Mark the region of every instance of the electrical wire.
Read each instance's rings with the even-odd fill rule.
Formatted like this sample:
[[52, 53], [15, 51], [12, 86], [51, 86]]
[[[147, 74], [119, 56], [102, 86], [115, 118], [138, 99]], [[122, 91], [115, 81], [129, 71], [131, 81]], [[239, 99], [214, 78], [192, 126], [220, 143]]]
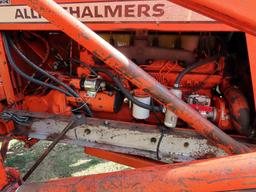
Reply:
[[[146, 104], [141, 102], [133, 97], [130, 93], [122, 84], [119, 78], [112, 74], [108, 69], [104, 68], [92, 67], [85, 63], [77, 59], [71, 58], [71, 60], [82, 65], [91, 71], [94, 75], [98, 76], [98, 72], [104, 73], [112, 79], [116, 85], [120, 90], [127, 98], [127, 99], [131, 101], [137, 105], [141, 107], [149, 110], [153, 110], [151, 105]], [[163, 109], [161, 107], [155, 106], [155, 111], [159, 112]]]
[[152, 111], [153, 110], [158, 111], [156, 112], [160, 112], [162, 110], [161, 107], [155, 106], [154, 105], [154, 110], [152, 106], [141, 102], [133, 97], [128, 90], [124, 87], [119, 78], [114, 75], [109, 71], [105, 68], [94, 68], [92, 69], [96, 72], [101, 72], [107, 75], [113, 80], [116, 85], [125, 96], [131, 101], [135, 104], [141, 107]]
[[72, 61], [76, 63], [80, 64], [85, 67], [89, 70], [90, 70], [90, 72], [96, 76], [98, 76], [97, 72], [93, 70], [93, 68], [87, 64], [77, 59], [73, 58], [71, 58], [71, 62]]
[[[68, 96], [79, 98], [80, 98], [79, 94], [78, 94], [71, 88], [66, 85], [62, 82], [39, 67], [37, 66], [27, 58], [26, 57], [14, 44], [11, 40], [9, 42], [8, 40], [5, 33], [3, 33], [3, 39], [6, 50], [7, 57], [9, 61], [10, 64], [16, 72], [26, 79], [36, 84], [50, 88], [61, 92]], [[21, 53], [20, 56], [32, 67], [37, 70], [44, 75], [58, 83], [67, 89], [68, 91], [65, 90], [59, 87], [44, 82], [31, 77], [22, 71], [15, 63], [13, 59], [10, 50], [9, 43], [14, 46], [13, 47], [17, 53]], [[93, 115], [89, 107], [86, 103], [81, 104], [83, 105], [88, 116], [93, 116]], [[16, 47], [17, 49], [14, 48]]]
[[75, 97], [79, 97], [79, 95], [70, 87], [58, 79], [51, 75], [41, 68], [39, 67], [30, 60], [21, 52], [10, 38], [9, 37], [8, 41], [11, 46], [22, 59], [33, 68], [40, 73], [44, 75], [55, 82], [62, 86], [70, 93]]
[[7, 57], [9, 61], [9, 63], [14, 70], [24, 78], [36, 84], [47, 87], [51, 89], [53, 89], [61, 92], [68, 96], [73, 96], [70, 93], [63, 89], [59, 87], [44, 82], [33, 78], [34, 77], [31, 77], [22, 71], [16, 64], [13, 59], [10, 49], [8, 41], [5, 33], [3, 33], [3, 41], [5, 48]]
[[165, 130], [165, 128], [161, 126], [161, 121], [156, 112], [154, 109], [155, 109], [154, 105], [154, 101], [151, 102], [152, 108], [153, 110], [152, 111], [156, 120], [157, 120], [158, 124], [157, 126], [161, 129], [160, 130], [161, 134], [157, 144], [156, 151], [157, 160], [161, 160], [160, 153], [160, 146], [162, 142], [164, 136]]

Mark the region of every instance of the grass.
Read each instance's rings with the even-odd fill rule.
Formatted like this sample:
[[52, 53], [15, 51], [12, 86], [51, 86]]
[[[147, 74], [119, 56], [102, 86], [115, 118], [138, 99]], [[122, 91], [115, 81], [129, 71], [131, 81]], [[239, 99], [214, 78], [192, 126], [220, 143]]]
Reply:
[[[117, 171], [122, 170], [129, 169], [129, 167], [112, 162], [110, 162], [97, 158], [88, 155], [83, 152], [83, 148], [76, 146], [65, 144], [58, 144], [53, 150], [46, 158], [31, 176], [28, 181], [33, 182], [43, 181], [53, 179], [75, 176], [81, 176], [101, 173]], [[9, 149], [5, 163], [5, 166], [16, 167], [23, 176], [26, 172], [43, 152], [50, 143], [46, 141], [41, 141], [36, 144], [30, 148], [24, 148], [24, 143], [16, 140], [12, 140], [9, 145]]]

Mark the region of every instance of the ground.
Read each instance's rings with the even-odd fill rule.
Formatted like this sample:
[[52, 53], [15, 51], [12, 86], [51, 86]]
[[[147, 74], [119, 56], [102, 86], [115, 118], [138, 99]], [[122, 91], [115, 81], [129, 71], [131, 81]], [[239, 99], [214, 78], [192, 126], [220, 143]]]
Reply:
[[[83, 153], [83, 148], [71, 145], [65, 144], [58, 144], [31, 176], [28, 181], [43, 181], [51, 179], [61, 178], [65, 177], [78, 176], [88, 175], [107, 172], [111, 172], [120, 170], [129, 169], [129, 167], [111, 162], [106, 161], [88, 155]], [[24, 148], [24, 143], [14, 140], [10, 142], [9, 150], [5, 164], [7, 166], [14, 167], [21, 171], [22, 175], [31, 167], [36, 160], [43, 152], [49, 144], [49, 142], [41, 141], [36, 144], [32, 147], [28, 149]]]

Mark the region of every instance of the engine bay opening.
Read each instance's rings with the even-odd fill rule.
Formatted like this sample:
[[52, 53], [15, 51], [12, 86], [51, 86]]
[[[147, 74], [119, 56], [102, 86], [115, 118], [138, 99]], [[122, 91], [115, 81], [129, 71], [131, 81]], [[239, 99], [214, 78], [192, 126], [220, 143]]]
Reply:
[[[91, 53], [61, 32], [53, 31], [23, 31], [19, 32], [8, 32], [5, 47], [11, 70], [13, 87], [16, 95], [23, 95], [18, 107], [33, 112], [44, 112], [65, 115], [70, 115], [74, 113], [83, 113], [89, 116], [106, 119], [155, 125], [163, 125], [167, 128], [190, 128], [190, 126], [181, 120], [178, 116], [155, 100], [142, 90], [135, 86], [111, 69]], [[204, 117], [226, 132], [249, 136], [252, 132], [255, 113], [250, 70], [244, 33], [236, 32], [213, 32], [199, 32], [195, 33], [146, 31], [105, 32], [97, 32], [104, 39], [165, 86], [177, 97], [181, 99], [197, 111]], [[3, 102], [5, 97], [0, 95]]]

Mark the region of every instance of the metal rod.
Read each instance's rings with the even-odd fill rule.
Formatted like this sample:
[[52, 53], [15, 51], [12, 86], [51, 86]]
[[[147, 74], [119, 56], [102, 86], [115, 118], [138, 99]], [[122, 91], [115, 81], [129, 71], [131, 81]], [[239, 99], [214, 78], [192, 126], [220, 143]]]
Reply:
[[256, 11], [255, 13], [256, 1], [254, 0], [235, 0], [229, 1], [207, 0], [168, 0], [170, 1], [203, 14], [210, 17], [236, 28], [255, 36], [256, 36]]
[[4, 167], [4, 163], [1, 154], [0, 156], [0, 192], [8, 183], [8, 179], [6, 171]]
[[167, 108], [175, 113], [183, 120], [193, 127], [197, 132], [205, 137], [213, 144], [223, 149], [227, 152], [236, 154], [250, 152], [251, 150], [246, 146], [236, 141], [226, 134], [213, 124], [203, 117], [195, 110], [190, 107], [184, 102], [171, 93], [169, 90], [158, 82], [151, 76], [126, 57], [116, 49], [73, 16], [72, 16], [59, 5], [52, 0], [25, 0], [26, 3], [53, 24], [57, 26], [64, 32], [80, 44], [86, 48], [97, 57], [106, 63], [110, 67], [122, 75], [135, 85], [151, 95], [155, 99], [164, 104]]
[[145, 191], [159, 191], [163, 192], [178, 191], [201, 191], [205, 192], [216, 191], [238, 191], [248, 189], [255, 191], [256, 185], [256, 153], [251, 153], [247, 154], [239, 155], [216, 159], [210, 159], [187, 163], [171, 164], [125, 171], [102, 174], [81, 177], [61, 179], [53, 181], [26, 184], [19, 189], [19, 192], [35, 191], [40, 192], [48, 191], [55, 192], [67, 192], [74, 191], [78, 192], [89, 191], [97, 191], [101, 192], [106, 191], [118, 192]]
[[7, 152], [8, 152], [8, 148], [10, 140], [10, 138], [6, 137], [8, 138], [4, 138], [2, 142], [2, 146], [0, 147], [1, 149], [1, 154], [0, 155], [1, 155], [3, 160], [7, 159], [6, 158]]
[[34, 164], [24, 176], [22, 179], [23, 182], [27, 180], [30, 176], [42, 162], [52, 150], [59, 142], [66, 133], [74, 126], [75, 122], [75, 121], [73, 118], [68, 124], [58, 136], [48, 147], [44, 152]]

